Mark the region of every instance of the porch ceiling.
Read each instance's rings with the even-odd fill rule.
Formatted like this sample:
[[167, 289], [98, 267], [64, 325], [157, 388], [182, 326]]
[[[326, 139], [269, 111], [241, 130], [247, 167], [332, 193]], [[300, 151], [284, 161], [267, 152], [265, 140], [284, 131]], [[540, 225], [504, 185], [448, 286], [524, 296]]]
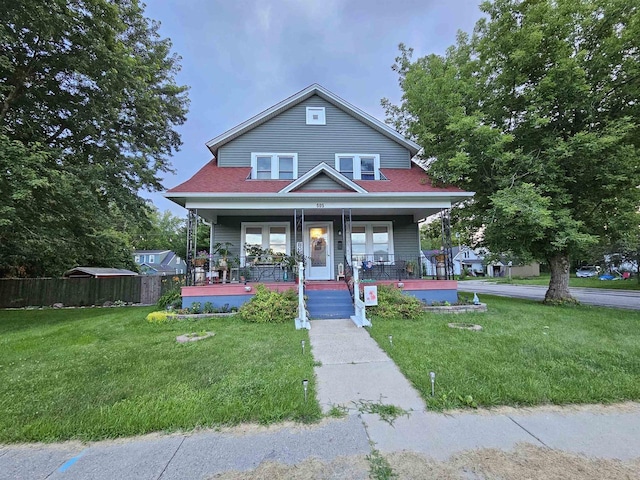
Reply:
[[295, 209], [304, 209], [306, 216], [341, 216], [343, 209], [350, 209], [354, 215], [383, 215], [387, 216], [410, 215], [417, 221], [447, 208], [453, 203], [469, 198], [473, 194], [448, 192], [424, 194], [401, 193], [383, 194], [363, 194], [328, 192], [310, 194], [284, 195], [280, 194], [272, 195], [257, 194], [231, 195], [175, 194], [169, 195], [173, 201], [189, 209], [198, 209], [198, 215], [210, 221], [216, 221], [216, 216], [293, 216]]

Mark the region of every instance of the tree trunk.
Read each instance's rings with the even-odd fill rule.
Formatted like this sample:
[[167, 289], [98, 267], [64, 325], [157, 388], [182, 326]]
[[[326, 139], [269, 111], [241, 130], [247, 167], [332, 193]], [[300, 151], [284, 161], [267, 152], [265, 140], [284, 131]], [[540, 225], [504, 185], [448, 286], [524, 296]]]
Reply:
[[559, 254], [548, 259], [551, 275], [549, 286], [544, 299], [544, 303], [576, 303], [575, 299], [571, 295], [569, 289], [570, 264], [568, 254]]

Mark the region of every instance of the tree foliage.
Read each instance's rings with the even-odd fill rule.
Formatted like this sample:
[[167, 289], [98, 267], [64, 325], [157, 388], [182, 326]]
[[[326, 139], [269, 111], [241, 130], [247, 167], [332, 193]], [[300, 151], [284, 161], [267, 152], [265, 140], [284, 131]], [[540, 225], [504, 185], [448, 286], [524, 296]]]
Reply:
[[483, 227], [485, 242], [491, 250], [549, 262], [552, 274], [547, 300], [554, 301], [570, 299], [568, 284], [570, 256], [581, 253], [603, 240], [611, 244], [627, 236], [638, 236], [640, 186], [640, 7], [636, 0], [497, 0], [480, 5], [486, 16], [478, 22], [472, 36], [460, 32], [455, 46], [451, 46], [444, 56], [431, 55], [412, 61], [412, 50], [401, 45], [395, 68], [399, 74], [403, 97], [400, 107], [383, 100], [389, 120], [420, 143], [429, 172], [434, 179], [476, 192], [474, 200], [459, 212], [478, 228]]
[[159, 37], [157, 23], [144, 17], [142, 5], [136, 0], [27, 0], [23, 2], [2, 1], [3, 22], [0, 26], [0, 163], [2, 194], [0, 198], [0, 274], [55, 275], [79, 263], [95, 266], [122, 266], [130, 264], [130, 243], [123, 232], [135, 222], [147, 223], [146, 204], [137, 194], [140, 189], [161, 190], [160, 174], [170, 170], [169, 157], [180, 146], [180, 138], [174, 127], [185, 122], [187, 100], [185, 87], [176, 85], [174, 78], [179, 68], [179, 58], [170, 52], [171, 41]]

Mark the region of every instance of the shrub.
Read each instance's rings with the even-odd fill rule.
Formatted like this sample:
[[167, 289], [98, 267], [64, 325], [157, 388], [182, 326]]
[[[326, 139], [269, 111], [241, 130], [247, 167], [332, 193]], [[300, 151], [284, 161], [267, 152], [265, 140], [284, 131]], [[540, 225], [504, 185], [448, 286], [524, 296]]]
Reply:
[[173, 308], [181, 308], [182, 304], [182, 301], [180, 288], [176, 289], [170, 290], [165, 293], [158, 299], [157, 303], [157, 307], [165, 309], [170, 306]]
[[202, 311], [202, 312], [207, 314], [211, 313], [215, 313], [217, 310], [211, 302], [207, 301], [204, 305]]
[[164, 323], [168, 321], [168, 320], [172, 320], [175, 315], [171, 313], [164, 311], [157, 311], [147, 314], [146, 320], [150, 323]]
[[240, 315], [247, 321], [254, 323], [283, 323], [294, 320], [297, 315], [297, 298], [295, 290], [288, 290], [282, 293], [268, 290], [264, 285], [259, 285], [255, 287], [256, 293], [253, 298], [242, 306], [239, 310]]
[[377, 318], [385, 319], [402, 318], [408, 319], [413, 318], [419, 315], [423, 312], [422, 306], [422, 302], [418, 299], [410, 295], [404, 293], [399, 289], [392, 286], [378, 285], [378, 306], [373, 307], [369, 307], [372, 314], [376, 315]]

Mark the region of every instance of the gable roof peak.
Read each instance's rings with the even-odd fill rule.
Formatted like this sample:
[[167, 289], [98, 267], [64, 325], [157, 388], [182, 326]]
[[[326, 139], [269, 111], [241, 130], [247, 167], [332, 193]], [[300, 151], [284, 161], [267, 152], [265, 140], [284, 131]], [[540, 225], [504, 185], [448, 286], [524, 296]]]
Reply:
[[271, 119], [314, 95], [318, 96], [342, 110], [384, 135], [408, 149], [413, 157], [421, 147], [384, 123], [344, 100], [318, 83], [314, 83], [258, 114], [207, 142], [206, 145], [214, 155], [221, 146]]
[[354, 192], [361, 193], [367, 193], [367, 190], [366, 190], [324, 162], [321, 162], [312, 169], [279, 191], [278, 193], [289, 193], [295, 191], [308, 182], [319, 175], [324, 174], [343, 187]]

